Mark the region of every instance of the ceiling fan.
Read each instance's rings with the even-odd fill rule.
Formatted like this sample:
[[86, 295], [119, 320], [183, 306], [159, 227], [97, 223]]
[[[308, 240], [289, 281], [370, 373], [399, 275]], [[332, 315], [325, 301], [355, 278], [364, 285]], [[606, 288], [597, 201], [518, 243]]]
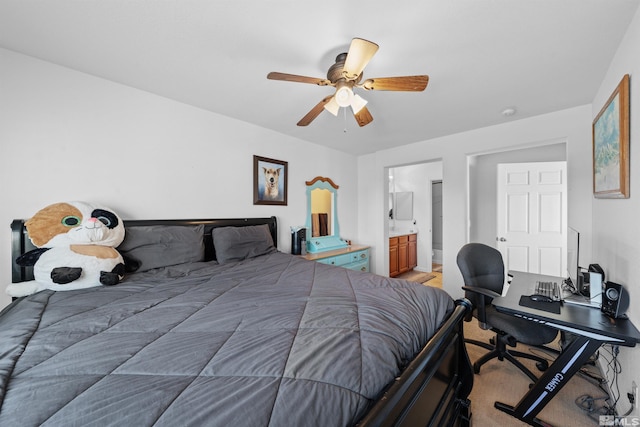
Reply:
[[307, 126], [325, 109], [337, 117], [340, 107], [351, 107], [357, 122], [361, 128], [374, 120], [366, 106], [367, 101], [354, 92], [353, 88], [361, 88], [366, 90], [399, 91], [422, 91], [426, 88], [429, 79], [428, 75], [405, 76], [399, 77], [370, 78], [363, 81], [363, 70], [372, 58], [379, 48], [377, 44], [360, 38], [353, 38], [348, 53], [341, 53], [336, 58], [336, 62], [329, 68], [326, 79], [316, 78], [277, 72], [269, 72], [267, 79], [314, 84], [321, 86], [332, 86], [336, 88], [335, 93], [324, 98], [303, 117], [296, 125], [301, 126]]

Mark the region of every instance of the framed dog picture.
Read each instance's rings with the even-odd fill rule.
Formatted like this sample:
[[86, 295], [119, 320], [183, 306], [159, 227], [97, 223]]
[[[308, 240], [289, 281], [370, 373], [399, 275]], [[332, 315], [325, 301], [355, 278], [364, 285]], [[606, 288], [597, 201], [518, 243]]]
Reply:
[[254, 199], [254, 205], [287, 205], [287, 192], [288, 162], [253, 155], [254, 171], [254, 183], [253, 187]]

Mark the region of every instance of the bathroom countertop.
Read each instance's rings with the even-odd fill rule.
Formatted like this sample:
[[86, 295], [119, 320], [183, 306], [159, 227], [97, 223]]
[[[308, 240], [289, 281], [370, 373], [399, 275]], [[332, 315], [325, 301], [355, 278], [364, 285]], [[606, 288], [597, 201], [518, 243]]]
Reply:
[[404, 231], [389, 231], [389, 236], [390, 238], [399, 236], [404, 235], [413, 234], [417, 234], [417, 232], [415, 231], [408, 230]]

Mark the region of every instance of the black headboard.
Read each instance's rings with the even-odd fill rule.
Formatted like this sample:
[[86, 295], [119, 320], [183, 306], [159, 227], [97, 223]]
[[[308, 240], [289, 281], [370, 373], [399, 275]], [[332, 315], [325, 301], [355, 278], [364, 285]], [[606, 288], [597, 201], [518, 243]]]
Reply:
[[[196, 226], [202, 224], [205, 226], [204, 236], [205, 252], [205, 260], [209, 261], [215, 259], [215, 254], [211, 230], [214, 228], [232, 226], [237, 227], [268, 224], [274, 244], [277, 248], [277, 221], [275, 216], [266, 218], [242, 218], [220, 219], [187, 219], [165, 220], [158, 219], [154, 220], [123, 220], [125, 228], [140, 226], [163, 225], [170, 226]], [[17, 257], [35, 248], [29, 238], [24, 224], [26, 220], [18, 219], [13, 221], [11, 225], [12, 233], [12, 248], [11, 252], [12, 276], [12, 283], [17, 283], [29, 280], [33, 280], [33, 267], [21, 267], [16, 262]]]

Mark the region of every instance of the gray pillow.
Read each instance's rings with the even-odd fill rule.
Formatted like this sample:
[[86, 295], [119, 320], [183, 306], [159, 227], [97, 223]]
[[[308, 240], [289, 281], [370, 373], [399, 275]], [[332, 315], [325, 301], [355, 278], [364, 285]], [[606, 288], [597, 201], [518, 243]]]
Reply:
[[268, 225], [264, 225], [237, 227], [224, 227], [214, 228], [212, 233], [217, 262], [221, 264], [234, 261], [238, 261], [271, 253], [277, 251], [274, 246]]
[[133, 270], [140, 272], [152, 269], [185, 263], [203, 261], [205, 255], [203, 238], [204, 234], [204, 225], [192, 226], [144, 226], [125, 228], [125, 238], [122, 244], [117, 248], [127, 263], [133, 264], [138, 263], [139, 267]]

